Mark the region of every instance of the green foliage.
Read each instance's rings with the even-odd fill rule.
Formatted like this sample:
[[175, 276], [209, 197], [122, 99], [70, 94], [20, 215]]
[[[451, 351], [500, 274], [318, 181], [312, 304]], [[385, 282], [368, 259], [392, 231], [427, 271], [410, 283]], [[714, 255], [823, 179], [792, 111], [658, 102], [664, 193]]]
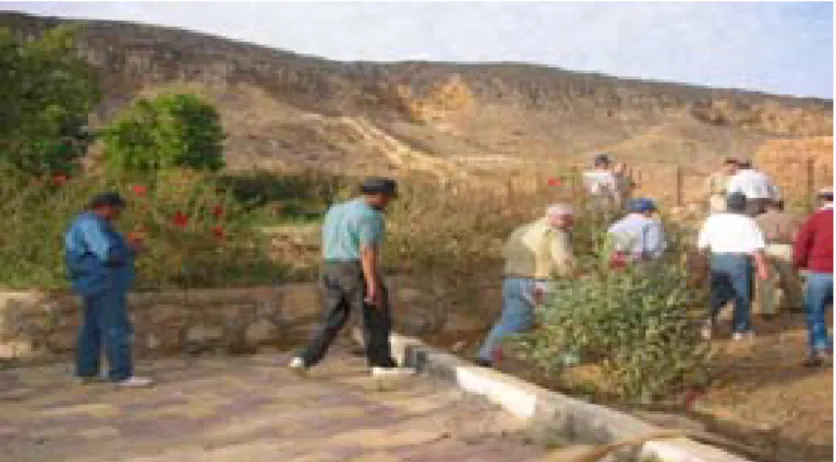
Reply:
[[194, 94], [164, 94], [151, 100], [140, 98], [127, 110], [118, 116], [103, 132], [106, 166], [112, 172], [151, 172], [168, 168], [183, 167], [199, 170], [217, 171], [224, 167], [222, 142], [224, 137], [219, 115], [213, 106]]
[[259, 210], [266, 215], [264, 219], [266, 223], [274, 222], [279, 218], [283, 221], [291, 220], [298, 221], [308, 221], [317, 219], [323, 214], [327, 207], [335, 201], [337, 195], [346, 182], [345, 178], [311, 170], [282, 175], [264, 171], [257, 171], [245, 173], [225, 174], [219, 178], [220, 185], [248, 210]]
[[227, 194], [221, 192], [215, 180], [209, 176], [179, 171], [164, 172], [156, 176], [138, 175], [119, 177], [77, 177], [59, 186], [7, 170], [0, 173], [0, 286], [19, 288], [35, 287], [53, 289], [66, 287], [63, 258], [63, 235], [74, 216], [83, 210], [92, 194], [105, 190], [116, 190], [128, 199], [128, 207], [116, 226], [124, 233], [134, 232], [145, 237], [146, 251], [138, 260], [137, 286], [144, 289], [236, 286], [270, 283], [283, 276], [285, 269], [270, 260], [266, 238], [252, 228], [249, 215]]
[[0, 29], [0, 120], [0, 161], [29, 173], [68, 172], [74, 168], [78, 159], [84, 155], [89, 141], [84, 127], [89, 113], [100, 98], [92, 71], [88, 65], [76, 52], [74, 38], [78, 28], [67, 26], [61, 26], [47, 32], [39, 39], [26, 43], [19, 43], [7, 29]]
[[687, 386], [704, 386], [708, 376], [709, 352], [707, 345], [699, 336], [698, 323], [689, 316], [689, 309], [701, 300], [702, 291], [688, 287], [688, 272], [678, 250], [681, 241], [673, 231], [671, 252], [665, 260], [645, 263], [618, 271], [608, 269], [609, 246], [603, 245], [596, 256], [582, 257], [580, 262], [583, 276], [577, 279], [554, 281], [555, 292], [546, 305], [538, 313], [541, 328], [519, 337], [519, 347], [526, 357], [546, 372], [559, 372], [564, 366], [560, 359], [568, 352], [579, 353], [584, 361], [600, 364], [607, 388], [627, 400], [637, 399], [646, 404]]

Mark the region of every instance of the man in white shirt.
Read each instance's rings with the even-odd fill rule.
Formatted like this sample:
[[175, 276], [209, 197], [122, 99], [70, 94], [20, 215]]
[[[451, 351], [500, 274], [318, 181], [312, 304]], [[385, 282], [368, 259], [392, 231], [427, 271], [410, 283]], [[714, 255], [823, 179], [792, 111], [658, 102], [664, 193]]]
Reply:
[[768, 279], [768, 271], [764, 254], [765, 239], [755, 220], [745, 214], [747, 208], [745, 195], [739, 193], [731, 193], [727, 199], [727, 212], [721, 212], [710, 215], [701, 229], [698, 239], [698, 249], [702, 252], [711, 251], [710, 265], [711, 275], [710, 316], [703, 330], [703, 338], [710, 339], [713, 333], [719, 311], [729, 300], [734, 302], [733, 325], [733, 339], [738, 340], [753, 335], [750, 323], [751, 302], [753, 282], [753, 270], [756, 270], [758, 277], [762, 280]]
[[747, 207], [746, 213], [752, 217], [759, 215], [765, 212], [767, 203], [771, 201], [777, 202], [781, 199], [779, 190], [767, 175], [753, 167], [750, 161], [746, 160], [740, 162], [738, 171], [729, 181], [727, 189], [727, 194], [740, 193], [744, 195], [746, 199]]
[[614, 251], [622, 253], [631, 261], [645, 261], [658, 259], [662, 256], [666, 247], [666, 238], [661, 221], [653, 216], [657, 208], [653, 200], [646, 198], [637, 198], [629, 201], [628, 206], [629, 214], [609, 227], [608, 234], [615, 245]]
[[594, 160], [594, 169], [583, 173], [583, 185], [587, 198], [587, 204], [590, 209], [598, 210], [605, 209], [611, 209], [617, 205], [618, 185], [618, 181], [611, 168], [611, 160], [607, 154], [598, 154]]

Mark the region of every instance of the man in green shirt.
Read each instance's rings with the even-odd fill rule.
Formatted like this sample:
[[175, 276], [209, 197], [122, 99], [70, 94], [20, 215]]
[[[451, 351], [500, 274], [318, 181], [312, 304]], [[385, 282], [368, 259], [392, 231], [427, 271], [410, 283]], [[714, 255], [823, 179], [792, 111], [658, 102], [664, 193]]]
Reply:
[[352, 310], [362, 312], [364, 323], [364, 341], [368, 363], [374, 375], [409, 372], [404, 369], [398, 369], [391, 355], [389, 336], [391, 329], [390, 311], [386, 288], [380, 276], [379, 267], [379, 255], [385, 229], [383, 212], [391, 199], [397, 196], [397, 186], [394, 180], [382, 178], [369, 178], [362, 185], [363, 196], [350, 201], [332, 206], [327, 213], [322, 230], [322, 249], [324, 262], [321, 278], [321, 298], [324, 314], [324, 321], [307, 347], [291, 361], [289, 367], [297, 371], [305, 371], [320, 361], [345, 324]]

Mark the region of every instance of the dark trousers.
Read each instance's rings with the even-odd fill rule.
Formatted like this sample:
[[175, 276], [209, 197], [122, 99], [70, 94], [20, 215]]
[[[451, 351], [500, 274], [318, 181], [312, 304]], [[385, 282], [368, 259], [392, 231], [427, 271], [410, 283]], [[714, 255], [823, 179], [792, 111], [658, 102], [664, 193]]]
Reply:
[[397, 364], [391, 356], [391, 348], [389, 338], [391, 327], [390, 309], [387, 290], [381, 283], [380, 304], [372, 307], [364, 302], [366, 285], [360, 262], [325, 262], [320, 282], [321, 300], [324, 318], [307, 347], [301, 354], [306, 366], [310, 367], [318, 363], [324, 356], [349, 318], [351, 311], [361, 312], [363, 317], [364, 340], [368, 364], [373, 367], [393, 367]]
[[80, 377], [95, 377], [99, 375], [100, 368], [101, 346], [103, 342], [109, 366], [109, 379], [113, 381], [125, 380], [133, 375], [133, 368], [131, 346], [132, 327], [128, 317], [127, 308], [127, 295], [125, 291], [119, 290], [108, 290], [94, 296], [83, 297], [83, 319], [79, 329], [76, 353], [76, 374]]
[[733, 317], [733, 331], [742, 333], [750, 330], [750, 319], [753, 273], [753, 264], [751, 259], [748, 255], [736, 254], [715, 254], [711, 256], [710, 303], [710, 318], [712, 323], [716, 323], [716, 319], [720, 309], [731, 300], [734, 306]]

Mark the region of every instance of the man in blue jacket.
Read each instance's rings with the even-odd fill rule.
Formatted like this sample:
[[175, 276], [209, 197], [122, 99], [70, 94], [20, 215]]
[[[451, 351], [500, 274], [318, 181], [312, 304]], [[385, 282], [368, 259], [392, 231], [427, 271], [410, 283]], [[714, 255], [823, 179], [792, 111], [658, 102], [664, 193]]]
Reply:
[[99, 376], [101, 344], [104, 344], [110, 370], [108, 376], [111, 381], [121, 386], [132, 387], [150, 386], [152, 382], [149, 378], [134, 376], [131, 347], [132, 329], [127, 310], [127, 294], [132, 285], [134, 277], [134, 257], [141, 247], [140, 242], [135, 240], [128, 242], [111, 224], [119, 218], [126, 202], [116, 193], [106, 192], [93, 197], [88, 210], [79, 215], [72, 223], [65, 235], [65, 258], [72, 289], [83, 299], [83, 319], [80, 326], [76, 352], [76, 375], [83, 383], [95, 379]]

